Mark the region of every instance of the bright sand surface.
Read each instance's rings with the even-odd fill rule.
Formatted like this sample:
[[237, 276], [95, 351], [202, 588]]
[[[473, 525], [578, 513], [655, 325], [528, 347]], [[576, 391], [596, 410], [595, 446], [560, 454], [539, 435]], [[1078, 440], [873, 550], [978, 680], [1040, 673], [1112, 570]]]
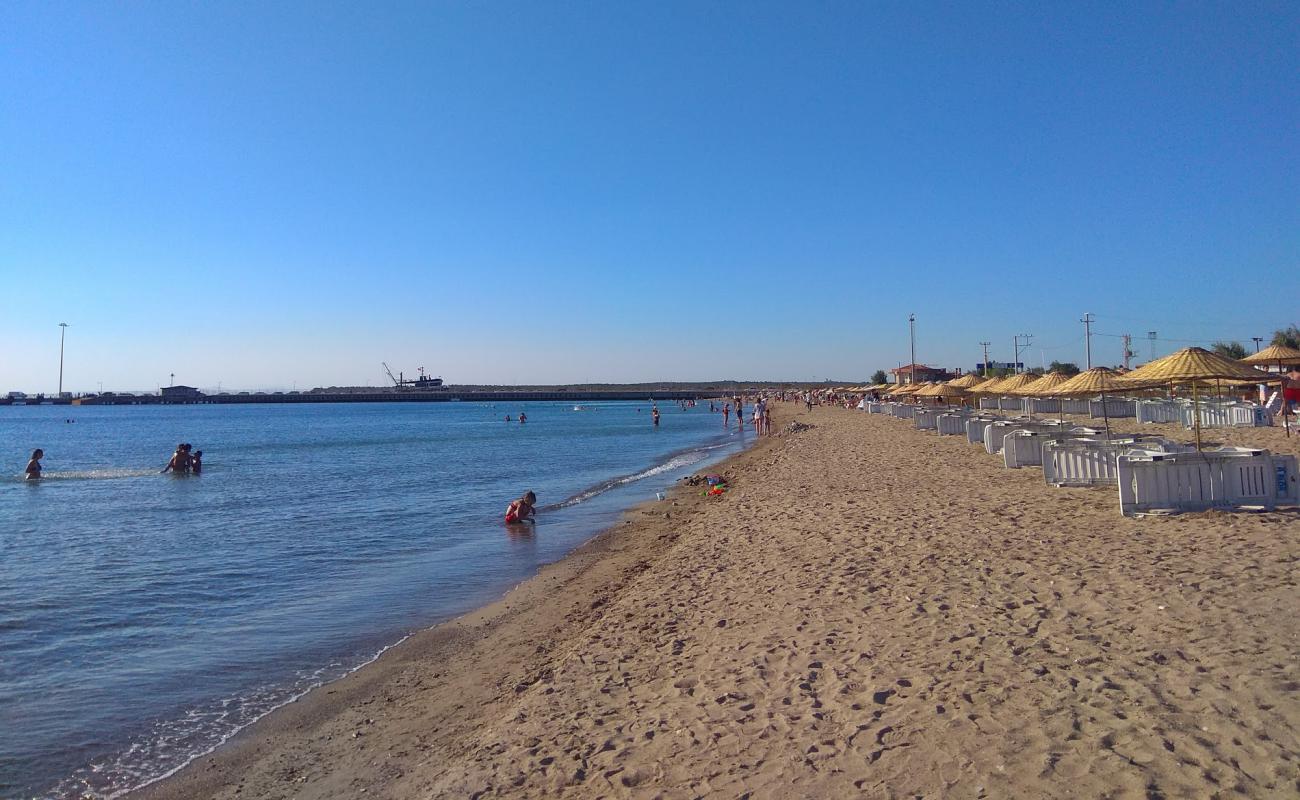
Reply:
[[[1079, 797], [1083, 798], [1280, 797], [1300, 794], [1300, 544], [1300, 517], [1293, 511], [1125, 519], [1113, 489], [1057, 489], [1045, 485], [1039, 469], [1012, 470], [963, 439], [913, 431], [910, 421], [858, 412], [777, 404], [779, 427], [795, 419], [815, 428], [768, 439], [718, 468], [735, 479], [732, 493], [710, 500], [689, 489], [629, 512], [625, 521], [487, 608], [412, 638], [357, 673], [280, 710], [218, 752], [140, 795], [149, 798], [536, 797]], [[1207, 432], [1206, 440], [1300, 451], [1279, 429]], [[1140, 430], [1190, 438], [1175, 426], [1142, 426]]]

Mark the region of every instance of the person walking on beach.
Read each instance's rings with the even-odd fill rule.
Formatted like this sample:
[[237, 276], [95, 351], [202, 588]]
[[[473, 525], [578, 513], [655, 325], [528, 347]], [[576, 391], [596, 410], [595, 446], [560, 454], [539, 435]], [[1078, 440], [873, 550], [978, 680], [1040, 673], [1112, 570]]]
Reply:
[[505, 522], [509, 524], [521, 523], [533, 519], [535, 512], [536, 496], [534, 492], [529, 490], [520, 498], [510, 503], [507, 508], [505, 515]]
[[43, 449], [37, 448], [33, 452], [29, 461], [25, 469], [25, 480], [38, 480], [41, 478], [42, 466], [40, 462], [44, 455]]

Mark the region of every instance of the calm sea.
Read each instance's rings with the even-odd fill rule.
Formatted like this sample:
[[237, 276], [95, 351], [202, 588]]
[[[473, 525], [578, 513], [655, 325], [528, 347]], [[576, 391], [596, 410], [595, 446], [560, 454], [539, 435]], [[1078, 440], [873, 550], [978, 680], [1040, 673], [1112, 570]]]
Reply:
[[[749, 435], [722, 429], [720, 415], [661, 402], [662, 425], [651, 427], [648, 402], [582, 404], [457, 403], [148, 407], [0, 407], [0, 797], [114, 796], [175, 769], [275, 707], [372, 659], [404, 636], [484, 604], [609, 525], [624, 508], [742, 447]], [[500, 521], [507, 502], [531, 487], [544, 510], [531, 535], [512, 535]], [[202, 477], [175, 477], [158, 474], [178, 441], [205, 451]], [[46, 477], [38, 483], [22, 482], [20, 473], [34, 447], [44, 448]], [[526, 426], [503, 420], [524, 410]]]

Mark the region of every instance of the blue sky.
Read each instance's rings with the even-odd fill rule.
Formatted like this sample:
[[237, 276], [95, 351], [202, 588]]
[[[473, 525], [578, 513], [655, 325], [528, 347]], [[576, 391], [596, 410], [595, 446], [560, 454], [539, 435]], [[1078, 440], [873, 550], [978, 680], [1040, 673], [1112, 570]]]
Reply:
[[[994, 3], [3, 3], [0, 15], [0, 389], [54, 390], [60, 321], [69, 322], [65, 389], [151, 389], [170, 380], [205, 387], [264, 389], [381, 382], [380, 360], [411, 373], [421, 365], [455, 382], [529, 382], [858, 378], [907, 360], [907, 312], [918, 314], [918, 361], [970, 368], [988, 339], [994, 359], [1009, 359], [1013, 334], [1035, 334], [1025, 361], [1084, 360], [1082, 313], [1095, 312], [1101, 334], [1133, 333], [1145, 359], [1147, 330], [1159, 331], [1158, 353], [1196, 342], [1263, 335], [1300, 319], [1300, 8], [1295, 3], [1065, 4]], [[1120, 360], [1118, 338], [1093, 339], [1098, 364]]]

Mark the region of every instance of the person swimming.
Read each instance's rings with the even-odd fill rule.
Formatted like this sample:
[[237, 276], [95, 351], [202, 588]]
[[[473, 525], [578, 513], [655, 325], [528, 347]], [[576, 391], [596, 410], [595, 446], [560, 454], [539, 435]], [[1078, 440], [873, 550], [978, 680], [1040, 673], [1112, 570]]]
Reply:
[[25, 480], [38, 480], [41, 478], [42, 466], [40, 462], [44, 455], [43, 449], [36, 448], [33, 452], [31, 457], [25, 469]]
[[509, 524], [525, 522], [533, 519], [535, 512], [536, 496], [534, 492], [529, 490], [520, 498], [510, 503], [505, 514], [505, 522]]

